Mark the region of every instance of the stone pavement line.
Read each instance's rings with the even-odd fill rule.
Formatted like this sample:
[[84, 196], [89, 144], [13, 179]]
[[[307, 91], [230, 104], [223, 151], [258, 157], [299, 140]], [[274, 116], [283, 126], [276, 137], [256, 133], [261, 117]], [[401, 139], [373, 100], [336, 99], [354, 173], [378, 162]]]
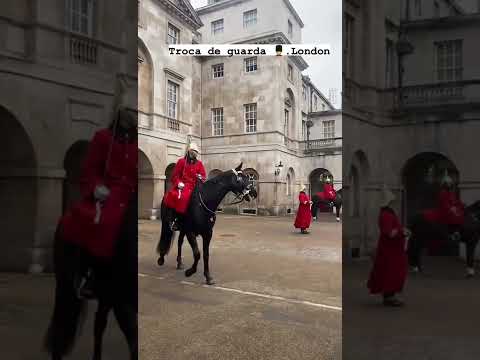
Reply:
[[[320, 308], [342, 312], [342, 307], [340, 307], [318, 303], [316, 303], [304, 300], [300, 300], [265, 294], [254, 292], [239, 290], [240, 289], [229, 288], [212, 285], [200, 285], [201, 287], [225, 291], [245, 295], [247, 295], [281, 301], [289, 303], [300, 304]], [[161, 277], [145, 274], [139, 273], [139, 277], [147, 277], [162, 280], [166, 279]], [[181, 284], [193, 286], [199, 286], [192, 282], [184, 281], [180, 281]]]

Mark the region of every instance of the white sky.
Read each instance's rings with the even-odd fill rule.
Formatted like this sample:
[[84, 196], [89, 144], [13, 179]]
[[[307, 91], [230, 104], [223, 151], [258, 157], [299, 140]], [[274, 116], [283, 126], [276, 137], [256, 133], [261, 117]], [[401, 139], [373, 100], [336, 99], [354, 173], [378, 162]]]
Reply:
[[[304, 56], [304, 58], [310, 66], [302, 73], [309, 76], [317, 88], [328, 98], [330, 88], [337, 89], [337, 100], [333, 105], [338, 108], [341, 108], [342, 66], [342, 0], [290, 0], [303, 22], [304, 26], [302, 33], [302, 42], [310, 44], [330, 44], [331, 48], [331, 56]], [[197, 8], [207, 4], [207, 0], [191, 0], [193, 7]]]

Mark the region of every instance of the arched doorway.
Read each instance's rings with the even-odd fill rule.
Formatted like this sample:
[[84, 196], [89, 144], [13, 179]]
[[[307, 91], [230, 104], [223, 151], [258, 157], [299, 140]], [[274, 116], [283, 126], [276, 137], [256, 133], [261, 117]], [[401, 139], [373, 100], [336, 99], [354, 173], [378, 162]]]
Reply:
[[370, 170], [367, 158], [364, 152], [359, 150], [354, 153], [349, 173], [349, 181], [350, 187], [348, 199], [349, 205], [348, 203], [349, 215], [352, 217], [359, 217], [366, 212], [363, 205], [364, 195], [364, 190], [368, 182]]
[[[404, 188], [403, 202], [403, 206], [402, 210], [404, 219], [408, 219], [426, 209], [431, 208], [436, 208], [438, 205], [438, 196], [441, 185], [441, 180], [446, 172], [450, 176], [456, 185], [458, 185], [460, 173], [452, 161], [442, 154], [431, 152], [424, 152], [416, 155], [409, 159], [403, 168], [402, 175], [402, 180]], [[451, 244], [439, 241], [439, 239], [434, 239], [428, 245], [431, 255], [446, 255], [457, 256], [459, 252], [459, 248], [457, 244]]]
[[[310, 195], [312, 196], [317, 193], [323, 191], [324, 185], [329, 178], [333, 183], [333, 176], [329, 170], [322, 168], [317, 168], [311, 172], [309, 177], [310, 187]], [[321, 204], [319, 208], [320, 212], [329, 212], [332, 210], [328, 206]]]
[[176, 164], [172, 163], [168, 165], [165, 171], [165, 189], [164, 187], [165, 194], [170, 190], [171, 186], [171, 179], [175, 165]]
[[0, 270], [17, 271], [25, 271], [31, 263], [31, 249], [34, 243], [34, 238], [36, 230], [37, 202], [37, 180], [36, 176], [37, 166], [35, 154], [31, 140], [25, 130], [15, 116], [6, 109], [0, 106], [0, 132], [2, 136], [0, 147], [0, 222], [2, 249], [0, 253]]
[[248, 202], [242, 202], [240, 205], [240, 214], [249, 215], [256, 215], [258, 212], [258, 204], [260, 196], [259, 187], [259, 174], [255, 169], [251, 168], [243, 169], [243, 173], [248, 177], [250, 181], [252, 181], [255, 188], [257, 192], [257, 199], [252, 199]]
[[154, 204], [154, 174], [153, 167], [150, 161], [143, 151], [138, 150], [138, 185], [139, 209], [138, 214], [139, 218], [144, 219], [150, 219], [152, 215], [152, 211]]
[[287, 214], [288, 214], [292, 213], [295, 206], [296, 193], [295, 190], [295, 173], [293, 168], [289, 168], [286, 178], [286, 198], [287, 210], [286, 208]]
[[67, 211], [73, 204], [81, 200], [80, 183], [80, 179], [83, 162], [87, 153], [89, 142], [84, 140], [82, 140], [74, 143], [67, 151], [64, 160], [64, 164], [63, 164], [66, 174], [63, 185], [63, 212]]
[[[141, 39], [138, 39], [138, 106], [139, 112], [148, 115], [153, 114], [153, 84], [154, 74], [153, 63], [149, 51]], [[143, 126], [151, 127], [152, 123], [151, 120], [147, 120], [147, 123], [142, 123]]]

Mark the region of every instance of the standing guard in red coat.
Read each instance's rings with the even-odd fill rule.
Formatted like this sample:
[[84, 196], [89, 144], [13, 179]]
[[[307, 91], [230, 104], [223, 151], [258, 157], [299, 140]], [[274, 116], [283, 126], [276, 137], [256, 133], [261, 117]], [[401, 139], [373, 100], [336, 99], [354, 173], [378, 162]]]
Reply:
[[403, 306], [402, 302], [396, 298], [395, 294], [402, 291], [406, 280], [408, 264], [406, 250], [407, 245], [406, 242], [409, 235], [409, 231], [403, 228], [392, 206], [395, 196], [391, 191], [384, 189], [383, 194], [382, 207], [380, 211], [378, 223], [379, 223], [380, 235], [377, 247], [374, 263], [367, 286], [372, 294], [383, 294], [383, 304], [386, 306]]
[[173, 232], [179, 230], [179, 223], [182, 217], [186, 214], [192, 193], [195, 187], [197, 180], [204, 181], [206, 177], [206, 172], [203, 163], [198, 159], [199, 149], [195, 143], [191, 143], [188, 148], [185, 157], [179, 159], [174, 169], [171, 179], [172, 188], [170, 190], [164, 197], [164, 203], [169, 212], [169, 222]]
[[110, 127], [96, 132], [89, 146], [83, 165], [80, 183], [80, 188], [82, 195], [81, 201], [68, 210], [60, 220], [60, 227], [64, 241], [70, 242], [78, 246], [83, 251], [79, 256], [80, 268], [87, 267], [86, 258], [91, 265], [87, 275], [80, 284], [78, 291], [79, 297], [90, 298], [94, 296], [93, 288], [94, 284], [93, 269], [105, 268], [112, 261], [116, 241], [119, 235], [125, 212], [133, 195], [137, 190], [137, 168], [138, 154], [137, 131], [137, 115], [125, 107], [121, 107]]
[[302, 234], [308, 234], [307, 230], [310, 226], [312, 218], [310, 208], [312, 202], [306, 193], [306, 186], [301, 184], [301, 190], [299, 196], [299, 206], [294, 225], [296, 228], [300, 228]]

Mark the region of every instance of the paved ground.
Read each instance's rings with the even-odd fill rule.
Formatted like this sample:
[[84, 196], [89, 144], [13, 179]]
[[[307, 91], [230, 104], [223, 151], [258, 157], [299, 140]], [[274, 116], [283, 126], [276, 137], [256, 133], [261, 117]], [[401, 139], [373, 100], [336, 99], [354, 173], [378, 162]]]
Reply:
[[464, 265], [454, 258], [427, 257], [425, 263], [427, 274], [409, 276], [404, 295], [407, 306], [403, 308], [385, 308], [379, 304], [379, 298], [367, 295], [366, 282], [370, 268], [370, 261], [361, 261], [343, 266], [343, 347], [345, 360], [469, 360], [480, 359], [480, 277], [468, 280], [464, 278]]
[[[0, 274], [0, 358], [10, 360], [47, 360], [48, 356], [43, 350], [43, 338], [48, 325], [53, 307], [54, 285], [54, 277], [47, 275], [38, 276], [15, 274]], [[105, 345], [104, 360], [128, 360], [127, 347], [112, 314], [109, 327], [105, 336]], [[93, 347], [93, 314], [96, 304], [91, 303], [87, 322], [84, 327], [83, 333], [78, 340], [74, 353], [67, 360], [82, 360], [91, 359]]]
[[[140, 328], [141, 360], [167, 359], [172, 360], [234, 360], [341, 359], [341, 224], [329, 220], [313, 224], [310, 235], [294, 234], [291, 218], [236, 217], [219, 216], [211, 250], [211, 270], [217, 282], [215, 287], [204, 287], [203, 266], [200, 262], [199, 273], [187, 280], [181, 271], [175, 270], [176, 248], [172, 250], [165, 265], [160, 268], [156, 265], [156, 257], [153, 251], [158, 239], [160, 224], [156, 222], [140, 222], [139, 296], [140, 302]], [[192, 259], [191, 251], [187, 242], [184, 247], [185, 262], [190, 266]]]

